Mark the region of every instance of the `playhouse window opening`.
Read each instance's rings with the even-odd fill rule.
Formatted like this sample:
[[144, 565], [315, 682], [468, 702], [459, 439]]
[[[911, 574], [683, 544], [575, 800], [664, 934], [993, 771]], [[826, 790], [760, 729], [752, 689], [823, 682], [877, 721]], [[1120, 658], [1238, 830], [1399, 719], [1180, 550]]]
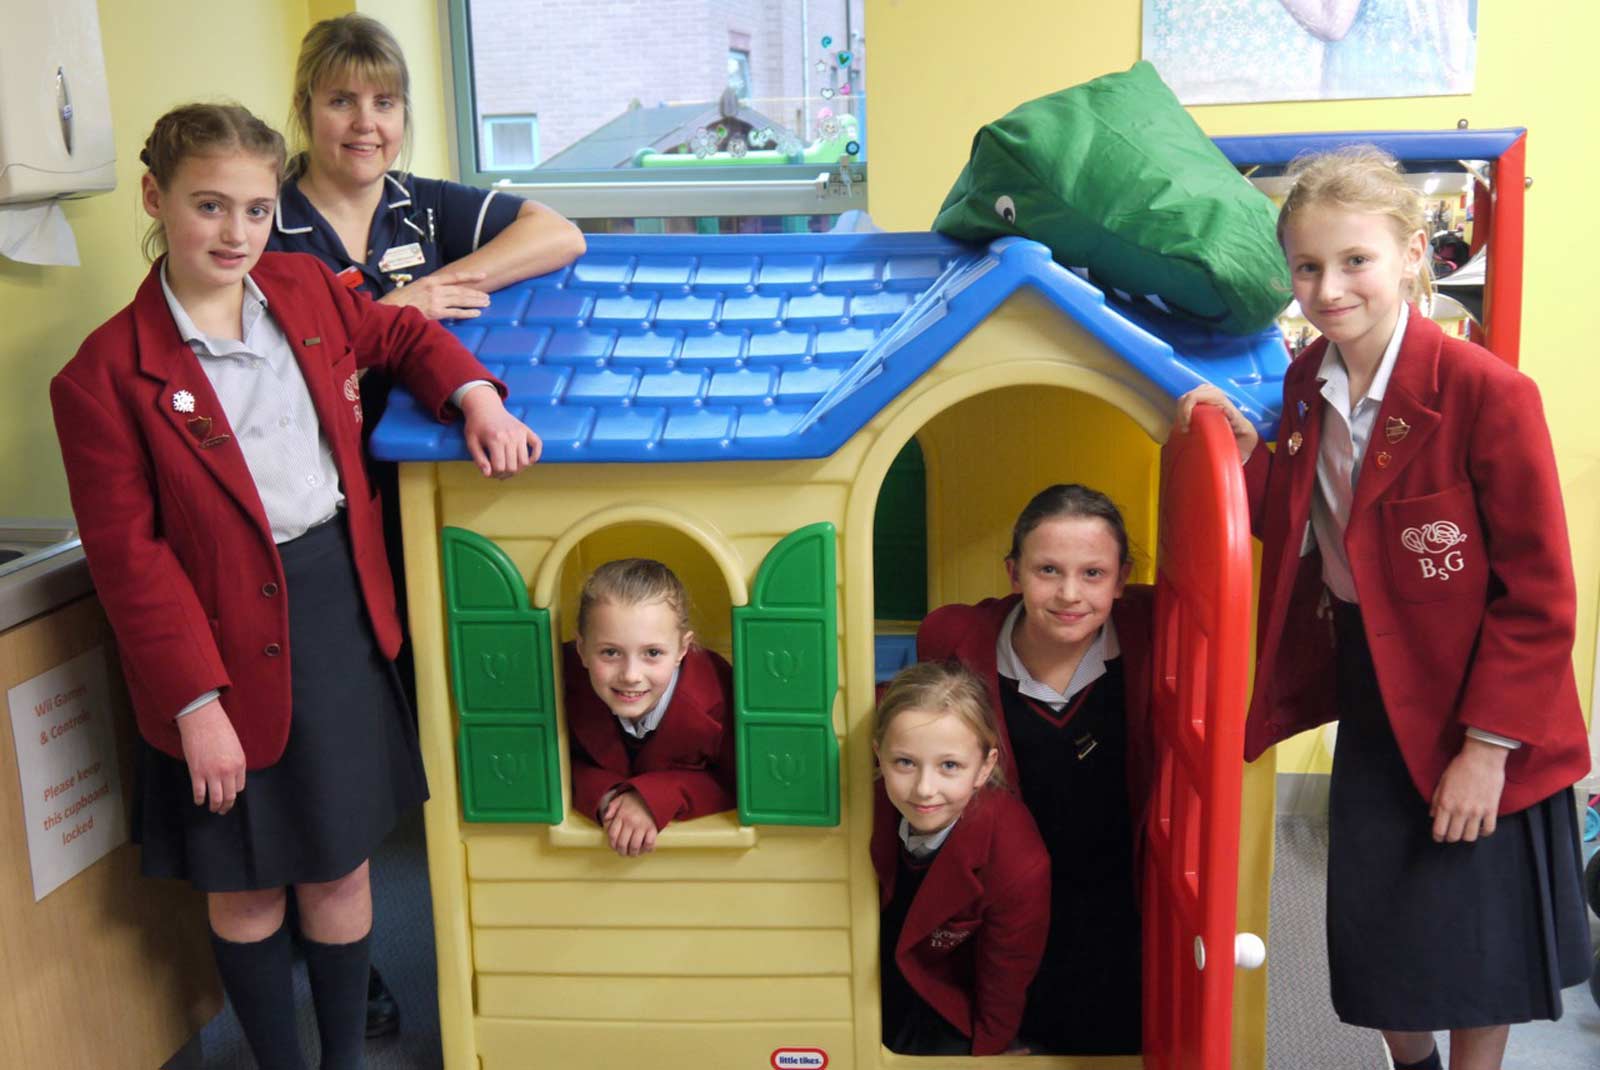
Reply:
[[[670, 698], [660, 690], [658, 700], [668, 698], [664, 717], [695, 718], [717, 698], [714, 678], [708, 677], [704, 651], [726, 660], [730, 654], [732, 596], [725, 578], [708, 551], [685, 532], [660, 524], [637, 523], [610, 526], [587, 535], [574, 546], [562, 564], [557, 595], [557, 618], [563, 670], [560, 709], [568, 737], [569, 782], [563, 786], [573, 812], [591, 824], [597, 824], [597, 814], [580, 804], [579, 760], [599, 760], [583, 743], [599, 741], [611, 758], [626, 754], [628, 762], [639, 760], [654, 739], [661, 743], [682, 738], [676, 730], [671, 737], [663, 736], [665, 718], [642, 739], [634, 738], [622, 727], [607, 696], [600, 695], [576, 655], [578, 618], [582, 590], [588, 577], [603, 564], [632, 557], [658, 561], [672, 571], [686, 591], [691, 645], [680, 665]], [[726, 739], [735, 731], [730, 694], [722, 701]], [[737, 770], [730, 763], [726, 771], [729, 788], [736, 788]], [[692, 675], [685, 671], [691, 658], [701, 659]], [[586, 723], [580, 728], [573, 718], [580, 712]], [[640, 775], [635, 766], [628, 771], [627, 780]], [[683, 823], [667, 816], [670, 825]], [[664, 815], [653, 815], [660, 824]]]

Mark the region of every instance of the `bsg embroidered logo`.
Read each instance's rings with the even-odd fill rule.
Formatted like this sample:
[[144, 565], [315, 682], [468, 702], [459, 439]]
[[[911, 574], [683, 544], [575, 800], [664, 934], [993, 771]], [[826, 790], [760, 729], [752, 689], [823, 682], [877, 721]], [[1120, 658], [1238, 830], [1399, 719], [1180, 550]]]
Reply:
[[932, 931], [929, 938], [931, 948], [940, 951], [945, 951], [953, 949], [961, 944], [970, 936], [972, 932], [946, 928], [939, 928]]
[[[1467, 536], [1453, 521], [1441, 520], [1403, 529], [1400, 539], [1403, 546], [1417, 555], [1422, 578], [1448, 581], [1453, 574], [1460, 573], [1465, 566], [1463, 551], [1454, 548], [1467, 540]], [[1434, 559], [1442, 553], [1442, 558]]]

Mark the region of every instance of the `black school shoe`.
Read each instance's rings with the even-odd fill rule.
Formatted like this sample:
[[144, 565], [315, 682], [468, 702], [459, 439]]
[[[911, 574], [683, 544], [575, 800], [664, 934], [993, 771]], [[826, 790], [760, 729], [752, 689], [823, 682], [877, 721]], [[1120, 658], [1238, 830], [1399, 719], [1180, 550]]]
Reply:
[[370, 1039], [384, 1036], [397, 1032], [400, 1024], [400, 1015], [397, 1002], [375, 967], [370, 967], [365, 1026], [365, 1036]]

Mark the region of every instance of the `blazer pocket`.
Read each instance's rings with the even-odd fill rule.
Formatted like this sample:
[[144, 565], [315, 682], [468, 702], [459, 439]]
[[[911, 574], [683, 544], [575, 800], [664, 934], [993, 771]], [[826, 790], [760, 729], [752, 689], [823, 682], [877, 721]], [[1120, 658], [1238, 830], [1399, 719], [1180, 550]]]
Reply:
[[980, 919], [965, 920], [951, 919], [936, 927], [929, 935], [926, 942], [929, 948], [935, 952], [947, 952], [952, 951], [966, 943], [978, 930], [982, 923]]
[[1383, 554], [1396, 592], [1408, 602], [1430, 602], [1469, 595], [1482, 599], [1488, 576], [1487, 552], [1470, 483], [1463, 483], [1433, 494], [1382, 502], [1380, 508]]

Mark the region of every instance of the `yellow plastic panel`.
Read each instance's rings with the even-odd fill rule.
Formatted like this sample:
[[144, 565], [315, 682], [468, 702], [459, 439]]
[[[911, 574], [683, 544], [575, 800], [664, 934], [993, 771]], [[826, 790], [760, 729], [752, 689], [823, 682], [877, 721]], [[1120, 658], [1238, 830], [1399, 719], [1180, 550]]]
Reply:
[[585, 881], [479, 882], [471, 886], [472, 919], [477, 927], [559, 926], [569, 928], [606, 927], [667, 928], [847, 928], [851, 922], [845, 883], [790, 882], [708, 886], [703, 882], [653, 882], [647, 887], [622, 882], [601, 884]]
[[549, 928], [485, 930], [474, 934], [475, 966], [481, 972], [524, 972], [532, 963], [545, 973], [578, 975], [610, 973], [668, 978], [687, 976], [764, 977], [775, 976], [812, 976], [848, 974], [851, 965], [845, 930], [678, 929], [655, 931], [615, 928], [576, 931]]
[[667, 851], [636, 859], [621, 858], [606, 848], [583, 850], [550, 849], [539, 831], [481, 833], [475, 828], [463, 836], [466, 847], [467, 872], [472, 880], [674, 881], [689, 880], [718, 884], [725, 882], [802, 880], [811, 881], [844, 880], [848, 877], [848, 846], [846, 837], [835, 832], [809, 831], [786, 838], [764, 828], [758, 848], [748, 851]]
[[[603, 1029], [588, 1021], [480, 1019], [477, 1025], [478, 1048], [482, 1070], [526, 1070], [531, 1066], [558, 1068], [650, 1068], [654, 1070], [768, 1070], [773, 1052], [779, 1048], [820, 1048], [828, 1054], [827, 1070], [852, 1070], [856, 1066], [851, 1054], [852, 1029], [848, 1023], [833, 1021], [797, 1021], [777, 1023], [642, 1023], [629, 1021], [624, 1010]], [[929, 1066], [925, 1059], [917, 1066]]]
[[587, 977], [484, 974], [478, 980], [479, 1012], [486, 1018], [523, 1016], [538, 1008], [559, 1008], [562, 1020], [602, 1022], [608, 1030], [619, 1019], [618, 1008], [627, 1008], [629, 1017], [662, 1022], [778, 1022], [817, 1020], [849, 1021], [852, 1011], [850, 979], [846, 976], [777, 978], [644, 978], [610, 975]]
[[[655, 850], [700, 849], [706, 848], [745, 849], [756, 845], [758, 833], [754, 827], [741, 825], [735, 813], [726, 812], [672, 824], [658, 834]], [[551, 845], [560, 848], [598, 849], [611, 850], [604, 831], [587, 817], [569, 813], [564, 821], [548, 828], [547, 833]]]
[[1147, 582], [1152, 575], [1159, 446], [1132, 419], [1105, 401], [1074, 390], [1042, 386], [1011, 386], [977, 395], [938, 414], [917, 434], [926, 458], [929, 485], [930, 605], [976, 601], [1010, 591], [1001, 560], [1009, 550], [1011, 527], [1024, 505], [1036, 492], [1056, 482], [1077, 482], [1107, 492], [1123, 511], [1135, 557], [1136, 579]]
[[624, 524], [604, 528], [580, 540], [562, 566], [557, 618], [560, 637], [563, 643], [575, 637], [579, 593], [586, 577], [602, 563], [624, 557], [648, 557], [662, 562], [674, 571], [689, 593], [691, 626], [700, 644], [727, 656], [731, 645], [729, 621], [732, 602], [726, 581], [714, 561], [702, 546], [680, 531], [659, 524]]

